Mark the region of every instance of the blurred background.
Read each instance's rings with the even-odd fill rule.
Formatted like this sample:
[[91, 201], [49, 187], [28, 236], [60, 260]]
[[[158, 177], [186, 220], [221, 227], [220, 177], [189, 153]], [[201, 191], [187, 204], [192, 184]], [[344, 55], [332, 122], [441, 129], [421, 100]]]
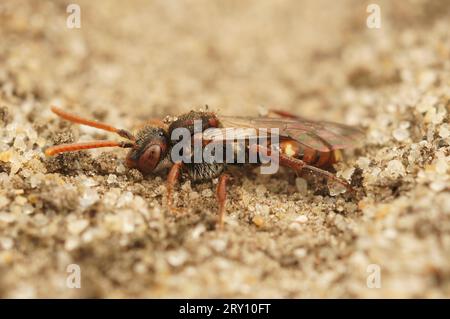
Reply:
[[400, 66], [393, 66], [392, 56], [385, 56], [393, 46], [415, 41], [415, 36], [406, 30], [419, 29], [423, 31], [439, 21], [444, 22], [450, 7], [447, 1], [377, 1], [381, 10], [382, 29], [370, 29], [366, 26], [368, 1], [251, 1], [139, 1], [76, 1], [81, 9], [81, 29], [66, 28], [68, 1], [20, 1], [2, 1], [0, 8], [2, 81], [13, 80], [19, 94], [36, 96], [41, 101], [55, 101], [71, 108], [76, 104], [100, 113], [109, 110], [122, 113], [128, 112], [125, 121], [156, 115], [174, 114], [207, 104], [227, 114], [254, 114], [257, 106], [268, 107], [276, 106], [310, 115], [326, 110], [323, 115], [333, 119], [345, 106], [338, 101], [347, 85], [383, 85], [395, 79], [401, 71]]
[[[349, 0], [238, 0], [215, 1], [205, 0], [108, 0], [88, 1], [0, 0], [0, 297], [426, 297], [449, 296], [450, 288], [450, 199], [448, 190], [450, 77], [450, 2], [446, 0], [371, 1]], [[231, 187], [225, 232], [214, 231], [216, 206], [210, 185], [181, 184], [177, 197], [180, 206], [190, 207], [186, 216], [172, 216], [164, 210], [164, 177], [145, 177], [123, 166], [123, 150], [95, 150], [46, 159], [41, 151], [45, 146], [77, 140], [107, 138], [107, 134], [63, 122], [49, 111], [50, 104], [124, 128], [132, 128], [147, 118], [178, 114], [206, 105], [224, 115], [255, 115], [267, 108], [278, 108], [316, 119], [337, 121], [361, 126], [367, 133], [366, 143], [337, 167], [338, 175], [350, 177], [358, 167], [361, 199], [351, 202], [340, 197], [320, 196], [297, 186], [293, 174], [270, 178], [244, 171]], [[67, 289], [67, 265], [72, 264], [82, 267], [82, 289]], [[382, 287], [369, 288], [367, 266], [373, 264], [381, 266]], [[368, 28], [368, 7], [372, 2], [380, 7], [381, 28]], [[79, 5], [81, 28], [67, 28], [67, 21], [73, 12], [66, 12], [70, 3]]]

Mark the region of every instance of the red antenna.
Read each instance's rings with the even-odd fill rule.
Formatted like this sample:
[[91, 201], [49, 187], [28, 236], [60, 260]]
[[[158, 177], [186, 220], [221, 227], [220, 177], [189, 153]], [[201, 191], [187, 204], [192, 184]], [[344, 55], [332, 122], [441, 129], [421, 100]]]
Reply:
[[134, 146], [135, 136], [127, 130], [116, 128], [108, 124], [91, 120], [72, 114], [66, 112], [54, 106], [51, 107], [52, 112], [62, 118], [71, 122], [96, 128], [118, 134], [120, 136], [129, 140], [129, 142], [105, 141], [95, 141], [75, 143], [58, 145], [50, 147], [45, 150], [45, 154], [48, 156], [52, 156], [60, 153], [105, 147], [113, 147], [130, 148]]

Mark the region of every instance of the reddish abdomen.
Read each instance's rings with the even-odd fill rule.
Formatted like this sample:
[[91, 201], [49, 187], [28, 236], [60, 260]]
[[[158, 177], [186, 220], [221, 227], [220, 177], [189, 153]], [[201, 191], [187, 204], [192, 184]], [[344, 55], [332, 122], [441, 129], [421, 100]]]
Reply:
[[289, 156], [303, 160], [306, 164], [320, 168], [327, 167], [337, 162], [339, 158], [338, 153], [339, 151], [324, 152], [320, 152], [311, 148], [305, 146], [301, 144], [294, 140], [286, 140], [280, 142], [280, 148], [282, 153]]

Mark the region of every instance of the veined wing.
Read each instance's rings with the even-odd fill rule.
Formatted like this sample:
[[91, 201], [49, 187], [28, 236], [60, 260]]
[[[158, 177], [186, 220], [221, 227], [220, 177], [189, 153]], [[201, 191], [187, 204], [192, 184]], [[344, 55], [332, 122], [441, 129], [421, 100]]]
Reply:
[[[258, 117], [243, 117], [221, 116], [219, 118], [222, 128], [218, 129], [214, 129], [209, 132], [205, 132], [203, 138], [215, 141], [224, 140], [229, 136], [233, 139], [256, 137], [262, 129], [271, 129], [275, 128], [279, 130], [279, 135], [291, 138], [306, 146], [322, 152], [329, 152], [335, 150], [356, 146], [362, 139], [364, 135], [359, 129], [342, 124], [332, 122], [320, 121], [312, 121], [301, 118], [294, 119], [284, 118]], [[238, 136], [230, 134], [225, 134], [232, 128], [240, 128], [244, 134]]]

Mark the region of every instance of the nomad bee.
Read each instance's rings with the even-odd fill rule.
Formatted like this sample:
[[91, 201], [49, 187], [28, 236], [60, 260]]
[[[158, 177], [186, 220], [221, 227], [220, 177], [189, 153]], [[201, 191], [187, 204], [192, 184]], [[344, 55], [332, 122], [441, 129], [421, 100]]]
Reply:
[[[233, 152], [244, 151], [247, 158], [253, 155], [262, 159], [275, 154], [278, 165], [289, 168], [298, 173], [306, 169], [343, 185], [352, 192], [351, 186], [331, 173], [332, 165], [339, 160], [339, 150], [355, 146], [363, 137], [362, 132], [356, 128], [336, 123], [321, 121], [311, 121], [283, 111], [271, 111], [268, 116], [258, 117], [245, 117], [219, 116], [212, 112], [202, 111], [192, 111], [170, 120], [152, 120], [143, 125], [135, 134], [123, 129], [119, 129], [109, 125], [70, 114], [53, 106], [52, 111], [65, 120], [116, 133], [126, 141], [96, 141], [58, 145], [47, 148], [44, 154], [51, 156], [61, 153], [104, 147], [118, 147], [130, 149], [125, 160], [126, 166], [137, 169], [145, 175], [158, 172], [164, 169], [169, 169], [167, 180], [167, 204], [170, 211], [178, 210], [173, 203], [173, 190], [179, 178], [188, 178], [194, 181], [205, 181], [218, 178], [217, 194], [218, 206], [218, 226], [223, 228], [226, 198], [226, 186], [229, 176], [226, 172], [227, 165], [237, 164], [220, 161], [196, 162], [175, 159], [172, 151], [179, 141], [172, 138], [177, 129], [187, 130], [192, 141], [200, 140], [202, 150], [212, 143], [222, 143], [224, 148], [230, 145]], [[278, 143], [272, 146], [268, 138], [268, 143], [236, 143], [238, 140], [251, 139], [258, 141], [260, 133], [269, 129], [273, 138], [275, 129]], [[227, 133], [231, 129], [236, 129], [247, 133], [242, 135], [236, 134], [230, 139]], [[184, 158], [190, 158], [192, 153], [184, 148]], [[199, 135], [195, 128], [195, 123], [201, 123]]]

